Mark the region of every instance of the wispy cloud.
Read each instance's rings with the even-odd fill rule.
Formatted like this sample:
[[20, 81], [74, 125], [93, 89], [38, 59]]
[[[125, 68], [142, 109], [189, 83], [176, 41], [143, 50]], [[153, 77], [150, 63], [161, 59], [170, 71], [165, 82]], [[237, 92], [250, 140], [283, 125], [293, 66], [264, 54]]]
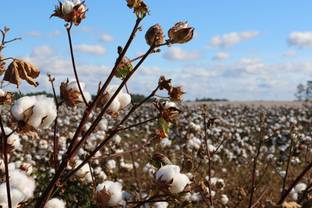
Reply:
[[288, 40], [288, 44], [291, 46], [296, 46], [300, 48], [312, 47], [312, 31], [309, 31], [305, 32], [293, 32], [289, 34]]
[[100, 37], [100, 40], [104, 42], [112, 42], [114, 39], [114, 37], [106, 33], [102, 33]]
[[75, 48], [79, 51], [83, 53], [94, 55], [104, 55], [106, 53], [106, 49], [100, 45], [96, 44], [90, 45], [92, 44], [79, 44], [81, 45], [77, 45]]
[[168, 60], [175, 61], [186, 61], [195, 60], [199, 58], [200, 57], [199, 53], [194, 51], [190, 51], [182, 50], [181, 48], [175, 47], [174, 48], [170, 48], [166, 53], [164, 53], [163, 57]]
[[243, 41], [250, 40], [258, 36], [259, 32], [255, 31], [245, 31], [243, 32], [233, 32], [215, 36], [212, 38], [209, 45], [213, 47], [229, 47], [238, 44]]
[[230, 55], [228, 53], [224, 52], [219, 52], [215, 54], [212, 58], [212, 60], [221, 61], [229, 58]]

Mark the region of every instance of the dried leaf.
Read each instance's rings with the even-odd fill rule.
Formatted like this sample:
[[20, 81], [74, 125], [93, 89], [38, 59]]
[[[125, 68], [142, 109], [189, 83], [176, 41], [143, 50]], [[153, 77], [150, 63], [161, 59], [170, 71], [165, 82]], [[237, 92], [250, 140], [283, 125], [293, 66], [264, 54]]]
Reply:
[[16, 59], [8, 66], [8, 68], [5, 73], [4, 78], [4, 80], [16, 85], [19, 87], [21, 79], [26, 81], [31, 85], [32, 85], [36, 87], [39, 85], [37, 81], [34, 79], [37, 78], [39, 76], [40, 72], [40, 70], [35, 66], [29, 63], [22, 60]]

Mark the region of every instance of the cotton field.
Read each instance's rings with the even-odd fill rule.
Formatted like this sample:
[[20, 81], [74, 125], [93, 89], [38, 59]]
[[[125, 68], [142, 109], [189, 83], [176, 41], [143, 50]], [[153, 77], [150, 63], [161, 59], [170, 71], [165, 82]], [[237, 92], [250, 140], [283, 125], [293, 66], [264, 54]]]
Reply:
[[[202, 207], [208, 206], [212, 202], [214, 207], [246, 207], [249, 202], [253, 177], [254, 158], [257, 158], [255, 173], [253, 207], [274, 207], [281, 195], [282, 188], [286, 189], [309, 162], [312, 154], [311, 147], [311, 116], [310, 105], [279, 105], [275, 106], [220, 104], [195, 104], [180, 105], [181, 112], [176, 122], [171, 126], [167, 137], [154, 141], [155, 128], [159, 125], [156, 119], [139, 126], [134, 125], [158, 116], [152, 104], [147, 104], [133, 114], [122, 127], [128, 127], [118, 133], [95, 155], [64, 184], [57, 189], [52, 199], [47, 202], [46, 207], [75, 207], [78, 203], [80, 207], [92, 207], [96, 203], [114, 207], [169, 207], [173, 206]], [[41, 128], [36, 135], [18, 135], [14, 133], [7, 139], [12, 151], [9, 164], [12, 196], [12, 202], [15, 206], [19, 203], [25, 203], [27, 207], [32, 205], [32, 198], [37, 198], [55, 172], [53, 158], [53, 132]], [[65, 106], [59, 109], [58, 129], [59, 147], [58, 159], [62, 160], [82, 116], [82, 106], [77, 106], [75, 111]], [[121, 111], [118, 116], [105, 116], [77, 154], [70, 162], [66, 169], [67, 173], [79, 165], [97, 145], [101, 143], [120, 118], [126, 113]], [[296, 202], [304, 207], [309, 207], [311, 182], [308, 174], [296, 184], [287, 197], [287, 201]], [[0, 187], [1, 194], [0, 201], [5, 208], [6, 196], [5, 182]], [[11, 116], [5, 116], [4, 122], [9, 120]], [[0, 168], [4, 172], [3, 161]], [[7, 109], [3, 109], [2, 113], [6, 114]], [[92, 123], [86, 123], [87, 129]], [[11, 131], [6, 127], [7, 133]]]

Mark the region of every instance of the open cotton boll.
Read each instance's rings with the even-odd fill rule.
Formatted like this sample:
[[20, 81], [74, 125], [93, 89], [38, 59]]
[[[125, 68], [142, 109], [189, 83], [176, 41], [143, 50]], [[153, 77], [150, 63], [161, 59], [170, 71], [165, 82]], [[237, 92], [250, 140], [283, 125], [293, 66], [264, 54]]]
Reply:
[[23, 172], [19, 170], [15, 170], [10, 172], [10, 184], [12, 187], [17, 189], [22, 192], [27, 200], [33, 197], [33, 195], [35, 188], [35, 182], [32, 178], [28, 176]]
[[[12, 206], [15, 208], [16, 208], [18, 204], [25, 200], [25, 195], [20, 191], [18, 189], [10, 187], [11, 198]], [[8, 208], [7, 195], [7, 191], [5, 182], [0, 185], [0, 206], [3, 208]]]
[[300, 193], [306, 189], [307, 187], [308, 186], [304, 183], [298, 183], [294, 188], [295, 192]]
[[22, 120], [24, 120], [24, 114], [23, 114], [27, 109], [31, 108], [35, 104], [37, 100], [35, 96], [25, 96], [15, 101], [11, 109], [11, 112], [14, 118], [19, 121]]
[[110, 206], [115, 206], [119, 205], [122, 201], [123, 200], [122, 195], [122, 184], [118, 182], [106, 181], [101, 184], [99, 184], [96, 188], [97, 192], [99, 192], [103, 190], [104, 189], [110, 194], [110, 198], [107, 202], [107, 205]]
[[[55, 119], [57, 114], [56, 110], [56, 106], [53, 98], [49, 98], [45, 96], [41, 95], [37, 96], [26, 96], [19, 99], [14, 103], [11, 109], [12, 114], [15, 119], [18, 120], [22, 120], [32, 127], [37, 128], [41, 127], [44, 128], [50, 126]], [[25, 111], [31, 109], [30, 112], [25, 113]]]
[[224, 206], [225, 205], [229, 202], [229, 198], [226, 196], [228, 195], [222, 194], [221, 198], [221, 202]]
[[188, 177], [184, 174], [178, 173], [180, 174], [175, 175], [173, 179], [173, 181], [170, 185], [169, 190], [171, 193], [178, 193], [182, 192], [189, 183], [190, 181]]
[[45, 128], [52, 124], [52, 123], [55, 119], [57, 114], [56, 109], [55, 103], [53, 98], [49, 98], [45, 96], [36, 96], [36, 100], [37, 100], [32, 109], [32, 113], [27, 123], [35, 128], [39, 128], [40, 127]]
[[167, 208], [169, 205], [169, 203], [167, 202], [157, 202], [153, 204], [155, 208]]
[[119, 93], [118, 98], [118, 99], [120, 103], [120, 108], [122, 109], [124, 108], [131, 103], [131, 96], [129, 94], [125, 93]]
[[45, 208], [65, 208], [66, 203], [64, 201], [57, 198], [53, 198], [49, 200], [44, 207]]
[[175, 165], [164, 165], [166, 166], [162, 166], [156, 173], [156, 180], [167, 182], [170, 182], [176, 175], [180, 173], [180, 167]]

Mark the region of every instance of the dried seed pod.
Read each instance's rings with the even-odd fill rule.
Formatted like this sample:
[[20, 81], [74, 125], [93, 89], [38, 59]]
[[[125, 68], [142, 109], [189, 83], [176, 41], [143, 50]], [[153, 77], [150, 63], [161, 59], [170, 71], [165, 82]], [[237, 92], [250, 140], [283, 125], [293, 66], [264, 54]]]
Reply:
[[185, 92], [183, 90], [182, 86], [177, 86], [179, 87], [172, 87], [170, 91], [169, 90], [169, 95], [171, 99], [171, 100], [176, 101], [181, 101], [182, 99], [183, 94], [185, 94]]
[[160, 90], [167, 89], [165, 90], [170, 91], [172, 87], [171, 79], [166, 79], [165, 76], [161, 76], [159, 79], [158, 86], [159, 84], [159, 88]]
[[39, 76], [40, 72], [40, 70], [35, 66], [29, 63], [22, 60], [16, 59], [8, 66], [8, 68], [5, 73], [3, 80], [7, 81], [13, 84], [17, 85], [17, 87], [19, 87], [21, 79], [27, 81], [29, 84], [34, 86], [36, 87], [40, 84], [34, 79], [37, 78]]
[[193, 38], [194, 29], [193, 27], [189, 27], [187, 22], [178, 22], [168, 31], [169, 41], [172, 44], [177, 43], [181, 43], [179, 44], [185, 43], [189, 41]]
[[111, 197], [111, 193], [109, 192], [104, 188], [102, 190], [95, 192], [94, 199], [97, 208], [102, 208], [107, 207], [107, 203], [110, 199]]
[[81, 102], [81, 95], [79, 91], [75, 89], [69, 87], [69, 81], [67, 80], [66, 82], [62, 82], [60, 88], [60, 96], [68, 106], [73, 107], [77, 105], [77, 104]]
[[159, 45], [164, 43], [164, 38], [163, 31], [160, 25], [158, 24], [156, 24], [149, 28], [145, 35], [145, 37], [147, 44], [151, 46], [154, 45]]

